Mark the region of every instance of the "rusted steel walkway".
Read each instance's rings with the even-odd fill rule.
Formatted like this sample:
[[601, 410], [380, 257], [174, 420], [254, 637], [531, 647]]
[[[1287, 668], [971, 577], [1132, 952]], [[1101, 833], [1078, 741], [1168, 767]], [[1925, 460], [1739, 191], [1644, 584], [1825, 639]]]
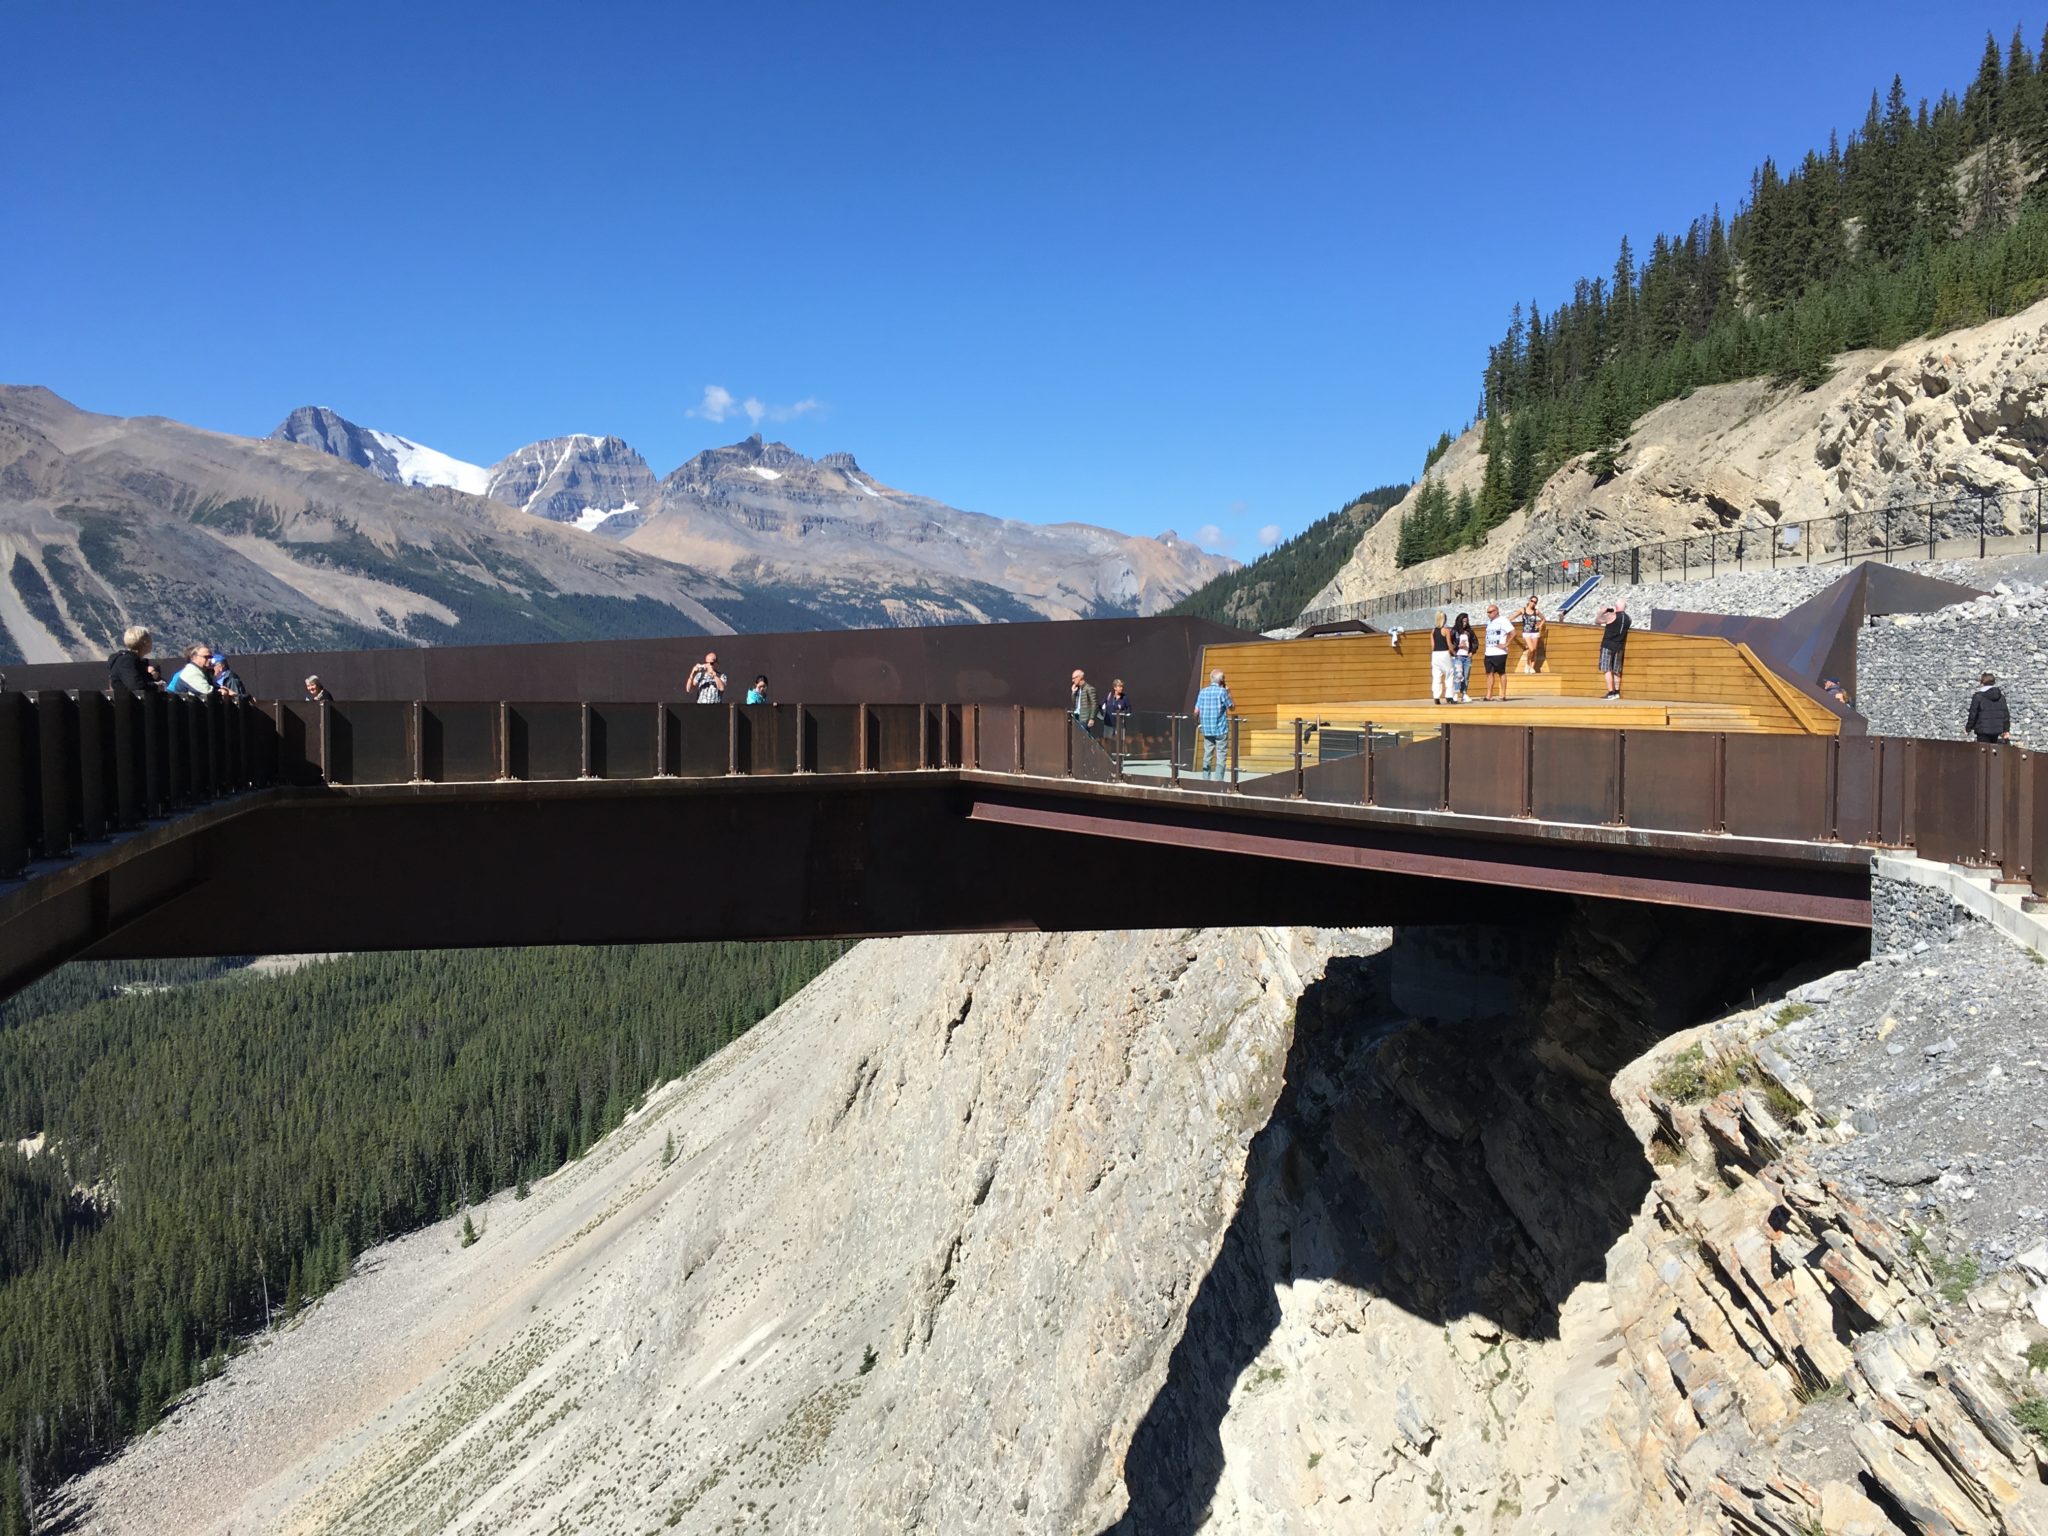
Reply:
[[396, 701], [256, 704], [50, 690], [0, 699], [0, 993], [69, 958], [1259, 923], [1341, 924], [1497, 920], [1510, 893], [1559, 894], [1753, 913], [1834, 925], [1868, 924], [1870, 848], [1896, 847], [2039, 880], [2043, 758], [2019, 749], [1881, 738], [1455, 725], [1423, 738], [1330, 729], [1304, 739], [1280, 773], [1198, 778], [1185, 717], [1139, 717], [1098, 741], [1056, 709], [947, 704], [730, 705]]

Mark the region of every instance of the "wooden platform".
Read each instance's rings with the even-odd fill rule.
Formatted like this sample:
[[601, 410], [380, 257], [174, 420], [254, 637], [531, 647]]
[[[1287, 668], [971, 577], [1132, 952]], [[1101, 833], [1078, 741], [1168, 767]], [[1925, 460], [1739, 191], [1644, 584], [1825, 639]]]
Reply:
[[[1385, 634], [1207, 646], [1202, 671], [1223, 668], [1238, 710], [1254, 730], [1288, 730], [1294, 718], [1366, 719], [1393, 729], [1427, 728], [1444, 718], [1474, 723], [1502, 723], [1541, 708], [1540, 724], [1837, 734], [1841, 724], [1836, 714], [1768, 670], [1748, 648], [1722, 638], [1633, 631], [1625, 653], [1623, 701], [1604, 702], [1605, 682], [1597, 669], [1600, 630], [1592, 625], [1552, 624], [1540, 654], [1541, 672], [1522, 674], [1520, 646], [1510, 654], [1508, 704], [1431, 705], [1428, 631], [1409, 631], [1396, 644]], [[1470, 686], [1475, 701], [1484, 694], [1484, 674], [1476, 664]]]

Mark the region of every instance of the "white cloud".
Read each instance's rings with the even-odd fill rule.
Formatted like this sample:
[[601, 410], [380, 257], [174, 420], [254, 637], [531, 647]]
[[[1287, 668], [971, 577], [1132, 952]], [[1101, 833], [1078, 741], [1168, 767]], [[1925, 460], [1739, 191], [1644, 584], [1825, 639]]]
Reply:
[[1268, 524], [1258, 530], [1257, 539], [1261, 549], [1273, 549], [1282, 539], [1282, 530], [1278, 524]]
[[705, 385], [701, 401], [685, 413], [689, 416], [718, 424], [742, 414], [758, 429], [763, 423], [783, 423], [822, 410], [822, 402], [810, 396], [790, 404], [767, 402], [751, 396], [740, 399], [722, 385]]
[[706, 385], [699, 405], [689, 410], [686, 414], [716, 423], [725, 421], [734, 411], [736, 402], [730, 391], [719, 385]]
[[765, 403], [754, 397], [749, 397], [742, 403], [742, 408], [757, 429], [764, 420], [773, 423], [785, 422], [821, 409], [821, 402], [809, 397], [794, 403], [785, 405]]
[[1195, 538], [1197, 543], [1213, 551], [1226, 550], [1236, 543], [1234, 537], [1228, 534], [1218, 525], [1212, 522], [1204, 524], [1196, 531]]

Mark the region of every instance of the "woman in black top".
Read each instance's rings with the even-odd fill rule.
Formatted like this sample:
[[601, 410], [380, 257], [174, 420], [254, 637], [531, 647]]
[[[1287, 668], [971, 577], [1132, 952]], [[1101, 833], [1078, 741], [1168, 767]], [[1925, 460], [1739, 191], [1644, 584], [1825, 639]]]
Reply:
[[1451, 631], [1451, 647], [1454, 700], [1459, 703], [1469, 702], [1468, 684], [1473, 658], [1477, 651], [1477, 638], [1467, 613], [1460, 611], [1453, 623]]
[[1452, 694], [1451, 635], [1445, 612], [1439, 611], [1434, 616], [1431, 646], [1431, 697], [1433, 703], [1440, 704], [1446, 701]]

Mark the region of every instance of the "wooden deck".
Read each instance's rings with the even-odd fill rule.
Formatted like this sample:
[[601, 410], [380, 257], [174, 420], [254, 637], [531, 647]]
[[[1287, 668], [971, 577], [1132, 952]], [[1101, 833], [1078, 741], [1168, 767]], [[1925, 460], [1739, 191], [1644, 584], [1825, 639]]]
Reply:
[[1839, 717], [1767, 669], [1748, 648], [1717, 637], [1666, 634], [1637, 629], [1626, 648], [1622, 700], [1608, 702], [1598, 664], [1599, 629], [1592, 625], [1552, 624], [1537, 658], [1541, 671], [1522, 674], [1519, 643], [1509, 658], [1508, 703], [1483, 704], [1485, 673], [1476, 660], [1469, 687], [1473, 703], [1453, 706], [1431, 704], [1429, 633], [1410, 630], [1396, 647], [1385, 634], [1209, 646], [1204, 652], [1203, 677], [1220, 666], [1249, 732], [1286, 731], [1290, 743], [1294, 718], [1354, 725], [1367, 719], [1382, 729], [1428, 729], [1448, 721], [1837, 735]]

